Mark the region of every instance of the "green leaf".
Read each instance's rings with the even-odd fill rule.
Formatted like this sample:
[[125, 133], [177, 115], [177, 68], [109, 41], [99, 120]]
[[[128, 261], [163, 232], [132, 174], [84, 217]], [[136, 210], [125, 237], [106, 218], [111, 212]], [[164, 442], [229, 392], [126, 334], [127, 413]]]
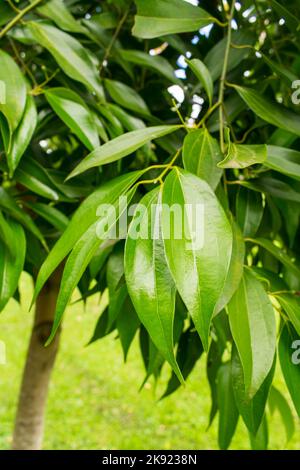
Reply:
[[[82, 203], [74, 214], [67, 228], [61, 237], [54, 246], [42, 265], [38, 275], [35, 287], [34, 301], [43, 286], [49, 277], [64, 259], [79, 240], [98, 219], [97, 210], [103, 204], [114, 204], [119, 197], [130, 188], [143, 172], [136, 171], [119, 177], [108, 182], [95, 191]], [[1, 206], [1, 197], [0, 204]]]
[[9, 125], [10, 133], [13, 133], [17, 128], [22, 118], [26, 104], [26, 82], [21, 71], [9, 54], [0, 49], [0, 82], [2, 82], [3, 93], [5, 100], [0, 100], [0, 112], [2, 112], [6, 118]]
[[[51, 333], [46, 344], [48, 344], [52, 341], [61, 322], [63, 314], [74, 290], [91, 260], [103, 242], [110, 238], [111, 231], [116, 225], [119, 219], [125, 211], [135, 191], [135, 187], [124, 194], [126, 199], [121, 205], [117, 198], [114, 203], [109, 205], [104, 208], [104, 214], [98, 214], [99, 219], [88, 228], [78, 240], [75, 244], [66, 262], [63, 273], [56, 305], [55, 316]], [[39, 287], [38, 280], [36, 284], [35, 295]], [[68, 231], [66, 230], [63, 235]]]
[[71, 79], [76, 80], [82, 83], [91, 91], [96, 93], [101, 101], [105, 100], [102, 87], [97, 68], [91, 57], [91, 53], [81, 45], [79, 41], [72, 36], [51, 25], [39, 22], [29, 22], [28, 26], [30, 30], [39, 44], [47, 49], [51, 53], [58, 64], [61, 68]]
[[113, 80], [106, 79], [104, 82], [105, 86], [111, 97], [114, 101], [125, 108], [135, 112], [144, 116], [149, 116], [150, 114], [149, 108], [143, 99], [135, 90], [121, 82]]
[[[253, 50], [252, 48], [256, 41], [256, 37], [252, 34], [247, 31], [242, 30], [238, 31], [233, 31], [232, 36], [232, 44], [239, 46], [249, 45], [249, 48], [237, 48], [231, 47], [229, 52], [228, 65], [227, 70], [229, 72], [239, 65]], [[227, 42], [227, 37], [224, 37], [214, 46], [210, 49], [206, 56], [204, 60], [205, 65], [209, 70], [211, 74], [213, 81], [217, 80], [221, 75], [223, 66], [224, 58]]]
[[216, 139], [213, 138], [206, 129], [198, 129], [187, 134], [184, 140], [183, 149], [183, 161], [185, 169], [203, 179], [215, 190], [221, 178], [222, 172], [216, 165], [221, 161], [222, 157], [219, 145]]
[[207, 377], [210, 388], [211, 396], [211, 407], [209, 419], [209, 425], [210, 427], [217, 413], [218, 409], [218, 400], [217, 377], [219, 369], [222, 364], [222, 358], [224, 350], [223, 342], [213, 340], [211, 343], [207, 358], [207, 362], [206, 367]]
[[206, 66], [201, 60], [197, 59], [190, 59], [192, 60], [185, 59], [186, 62], [189, 66], [192, 71], [198, 79], [201, 84], [205, 90], [209, 99], [209, 103], [211, 107], [212, 104], [213, 94], [213, 81], [210, 72]]
[[266, 415], [265, 415], [259, 428], [257, 433], [254, 435], [253, 433], [249, 433], [250, 441], [252, 450], [266, 450], [268, 447], [269, 436], [268, 429], [268, 424], [267, 420]]
[[113, 323], [115, 322], [123, 308], [124, 302], [128, 294], [126, 284], [119, 286], [119, 282], [124, 275], [124, 252], [123, 247], [118, 244], [115, 248], [113, 252], [110, 256], [108, 260], [107, 267], [107, 284], [109, 292], [108, 320], [108, 328], [110, 329]]
[[233, 436], [235, 432], [239, 416], [239, 413], [235, 403], [232, 383], [231, 366], [229, 362], [221, 366], [218, 372], [217, 379], [218, 394], [219, 414], [218, 439], [220, 449], [227, 450], [231, 442]]
[[287, 401], [279, 390], [273, 386], [271, 389], [269, 399], [269, 404], [271, 413], [274, 414], [276, 408], [279, 412], [285, 428], [287, 443], [291, 440], [295, 432], [295, 426], [293, 414]]
[[6, 212], [12, 217], [19, 222], [34, 235], [40, 240], [45, 248], [46, 244], [42, 234], [39, 229], [32, 220], [30, 216], [25, 212], [23, 208], [18, 205], [15, 200], [5, 189], [1, 187], [0, 190], [0, 205], [4, 210]]
[[100, 145], [97, 127], [93, 116], [79, 95], [70, 89], [62, 88], [51, 88], [45, 91], [45, 95], [49, 103], [55, 112], [60, 118], [77, 136], [87, 148], [91, 151]]
[[149, 54], [139, 50], [120, 50], [119, 53], [122, 58], [132, 64], [147, 68], [154, 71], [160, 75], [161, 75], [171, 82], [181, 85], [181, 82], [175, 75], [173, 67], [170, 64], [164, 57], [160, 56], [152, 56]]
[[[182, 373], [183, 378], [186, 380], [194, 368], [198, 360], [201, 356], [203, 352], [203, 347], [197, 332], [190, 329], [187, 329], [181, 336], [179, 342], [176, 357], [177, 362]], [[174, 372], [172, 372], [171, 378], [170, 378], [166, 389], [162, 397], [164, 398], [170, 395], [176, 391], [180, 386], [180, 382]]]
[[262, 285], [250, 271], [249, 269], [245, 269], [243, 278], [238, 289], [228, 305], [228, 311], [231, 331], [243, 366], [246, 397], [247, 396], [250, 400], [260, 388], [270, 371], [274, 360], [276, 345], [276, 328], [275, 317], [272, 305]]
[[299, 27], [300, 23], [299, 19], [277, 1], [275, 0], [271, 0], [271, 4], [272, 6], [278, 14], [280, 18], [284, 18], [287, 25], [291, 32], [298, 33], [299, 33]]
[[210, 16], [207, 12], [202, 9], [187, 3], [180, 0], [150, 0], [135, 0], [137, 7], [137, 14], [135, 17], [135, 23], [132, 31], [133, 35], [141, 38], [148, 39], [174, 33], [188, 32], [197, 30], [213, 22], [214, 18]]
[[273, 366], [259, 389], [252, 399], [248, 398], [245, 392], [245, 387], [243, 369], [236, 347], [233, 347], [232, 356], [232, 377], [235, 400], [240, 414], [242, 417], [245, 424], [250, 432], [255, 435], [259, 428], [263, 419], [271, 385], [273, 380], [275, 369], [276, 361], [274, 358]]
[[287, 323], [284, 327], [281, 334], [279, 344], [279, 356], [282, 372], [288, 389], [298, 415], [300, 418], [300, 397], [299, 393], [300, 385], [300, 366], [299, 368], [300, 360], [299, 358], [300, 340], [299, 336], [296, 332], [291, 324]]
[[300, 337], [300, 298], [292, 294], [276, 294], [276, 298], [285, 312], [288, 316], [295, 329], [299, 335]]
[[30, 95], [28, 95], [24, 112], [22, 119], [18, 127], [12, 135], [11, 144], [7, 152], [8, 167], [10, 171], [10, 176], [12, 176], [29, 144], [30, 144], [31, 140], [37, 124], [37, 111], [33, 97]]
[[167, 265], [161, 233], [161, 193], [157, 188], [143, 196], [137, 208], [129, 228], [125, 250], [125, 274], [128, 291], [140, 320], [147, 330], [153, 342], [165, 359], [169, 362], [180, 381], [184, 382], [174, 354], [173, 322], [174, 324], [176, 289]]
[[267, 145], [248, 145], [236, 144], [229, 142], [227, 153], [223, 161], [217, 164], [219, 168], [235, 168], [240, 169], [248, 167], [255, 164], [263, 163], [267, 158]]
[[223, 310], [230, 300], [238, 288], [243, 275], [243, 271], [245, 252], [245, 245], [242, 234], [239, 228], [236, 223], [232, 220], [232, 231], [233, 235], [232, 248], [231, 258], [228, 272], [223, 290], [218, 302], [215, 313], [219, 313], [222, 309]]
[[37, 9], [40, 14], [52, 20], [56, 23], [58, 27], [64, 30], [75, 33], [85, 33], [86, 31], [84, 27], [78, 22], [75, 19], [70, 12], [70, 11], [64, 3], [63, 0], [49, 0]]
[[175, 126], [155, 126], [126, 133], [106, 143], [89, 154], [70, 174], [67, 179], [69, 179], [91, 168], [110, 163], [120, 159], [134, 152], [148, 142], [176, 131], [182, 127], [174, 125]]
[[9, 300], [14, 294], [17, 288], [20, 275], [23, 269], [25, 259], [26, 247], [26, 238], [22, 226], [15, 221], [7, 219], [6, 221], [12, 231], [13, 235], [10, 240], [7, 240], [10, 246], [10, 250], [8, 250], [5, 244], [0, 240], [0, 310], [1, 312]]
[[32, 158], [24, 158], [21, 162], [15, 172], [15, 179], [24, 186], [29, 189], [33, 192], [47, 199], [55, 201], [65, 199], [61, 193], [57, 189], [51, 180], [48, 173], [47, 169], [42, 166]]
[[26, 206], [28, 207], [58, 230], [62, 232], [65, 230], [68, 225], [69, 221], [68, 217], [58, 209], [50, 205], [45, 204], [37, 202], [31, 203], [26, 200]]
[[205, 181], [183, 170], [176, 169], [169, 174], [164, 183], [163, 194], [162, 227], [167, 260], [178, 291], [191, 315], [196, 328], [201, 338], [204, 349], [208, 351], [208, 339], [211, 320], [224, 287], [229, 268], [232, 249], [232, 232], [230, 224], [214, 193]]
[[286, 175], [297, 180], [300, 180], [300, 152], [286, 148], [282, 147], [267, 145], [268, 157], [264, 164], [269, 168], [276, 171]]
[[278, 104], [271, 101], [256, 91], [256, 90], [235, 85], [231, 85], [236, 89], [240, 96], [254, 113], [262, 119], [270, 124], [293, 133], [300, 136], [300, 118], [298, 114]]
[[254, 239], [249, 238], [247, 241], [249, 241], [253, 243], [258, 245], [266, 250], [271, 254], [287, 268], [298, 277], [300, 276], [300, 268], [296, 265], [291, 257], [280, 248], [277, 246], [270, 240], [262, 238], [258, 238]]
[[255, 236], [260, 225], [262, 220], [264, 210], [262, 197], [260, 193], [253, 191], [249, 190], [246, 188], [240, 187], [237, 194], [236, 203], [236, 218], [244, 236], [247, 237], [251, 237]]
[[130, 346], [134, 338], [140, 324], [140, 321], [129, 297], [127, 296], [123, 306], [122, 310], [118, 316], [116, 322], [117, 328], [123, 351], [124, 355], [124, 361], [126, 362], [127, 357]]

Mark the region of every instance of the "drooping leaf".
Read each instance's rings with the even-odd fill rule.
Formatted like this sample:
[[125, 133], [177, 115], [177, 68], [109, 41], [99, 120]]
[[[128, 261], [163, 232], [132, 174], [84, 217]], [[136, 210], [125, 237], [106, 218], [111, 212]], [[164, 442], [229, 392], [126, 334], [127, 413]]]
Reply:
[[279, 261], [288, 269], [297, 276], [300, 277], [300, 268], [295, 263], [292, 257], [291, 257], [282, 249], [277, 246], [270, 240], [259, 237], [254, 239], [247, 239], [251, 242], [258, 245], [266, 250]]
[[236, 223], [232, 220], [232, 231], [233, 235], [232, 248], [231, 258], [228, 272], [222, 293], [218, 301], [215, 311], [216, 314], [223, 310], [230, 300], [238, 288], [243, 275], [243, 271], [245, 252], [245, 245], [242, 234], [239, 228]]
[[298, 415], [300, 418], [300, 397], [299, 393], [300, 385], [300, 366], [300, 340], [299, 336], [296, 332], [291, 323], [287, 323], [284, 327], [281, 334], [279, 344], [279, 356], [281, 368], [285, 382]]
[[287, 315], [288, 315], [289, 319], [293, 325], [293, 326], [299, 335], [300, 337], [300, 298], [292, 294], [283, 293], [279, 294], [276, 294], [276, 298]]
[[268, 155], [267, 159], [264, 163], [267, 167], [278, 172], [286, 175], [297, 180], [300, 180], [300, 152], [286, 148], [270, 145], [267, 146]]
[[255, 435], [260, 427], [265, 411], [266, 404], [268, 399], [270, 387], [273, 380], [275, 370], [276, 360], [274, 360], [273, 366], [259, 389], [252, 399], [249, 399], [246, 394], [244, 379], [243, 368], [235, 346], [232, 353], [232, 377], [235, 399], [239, 412], [242, 417], [245, 424], [250, 432]]
[[251, 237], [255, 236], [262, 220], [264, 210], [262, 197], [260, 193], [253, 191], [251, 191], [246, 188], [240, 187], [238, 191], [236, 202], [236, 215], [237, 221], [245, 237]]
[[268, 447], [269, 437], [268, 424], [267, 420], [266, 415], [265, 415], [257, 432], [255, 435], [253, 433], [249, 433], [249, 436], [252, 450], [266, 450]]
[[89, 111], [81, 97], [72, 90], [64, 88], [51, 88], [45, 91], [45, 95], [49, 103], [55, 112], [62, 120], [78, 137], [87, 148], [91, 151], [100, 145], [96, 123], [91, 112]]
[[84, 27], [74, 18], [65, 4], [63, 0], [49, 0], [44, 4], [38, 7], [38, 11], [39, 13], [55, 22], [59, 28], [63, 29], [63, 30], [75, 33], [85, 33], [86, 31]]
[[14, 294], [17, 288], [20, 276], [23, 269], [25, 259], [26, 247], [26, 240], [23, 228], [20, 224], [12, 220], [7, 219], [6, 221], [10, 227], [13, 235], [8, 242], [11, 248], [8, 250], [6, 245], [0, 240], [0, 310], [1, 312], [9, 300]]
[[91, 91], [96, 93], [100, 100], [104, 99], [103, 91], [98, 72], [94, 62], [91, 58], [91, 53], [86, 50], [76, 38], [49, 24], [34, 21], [27, 24], [30, 30], [39, 44], [47, 49], [51, 53], [58, 64], [61, 68], [71, 79], [76, 80], [82, 83]]
[[209, 24], [215, 20], [207, 12], [200, 8], [194, 6], [180, 0], [153, 0], [150, 2], [147, 0], [135, 0], [137, 7], [137, 14], [135, 17], [135, 23], [132, 31], [133, 35], [146, 39], [153, 38], [173, 33], [177, 33], [194, 31]]
[[[186, 380], [195, 366], [198, 360], [201, 356], [203, 352], [203, 347], [198, 334], [196, 331], [191, 331], [191, 329], [188, 329], [181, 335], [178, 346], [176, 357], [176, 359], [182, 373], [183, 378]], [[175, 374], [172, 370], [172, 374], [162, 398], [164, 398], [170, 395], [176, 391], [180, 386], [180, 382]]]
[[124, 274], [124, 251], [123, 247], [118, 244], [115, 248], [113, 252], [108, 259], [106, 277], [107, 275], [107, 284], [109, 291], [108, 322], [108, 329], [116, 320], [120, 312], [123, 308], [124, 302], [128, 294], [126, 284], [119, 286], [119, 282]]
[[22, 118], [26, 104], [26, 81], [21, 71], [11, 56], [2, 50], [0, 50], [0, 81], [3, 87], [2, 94], [5, 99], [0, 101], [0, 112], [2, 112], [6, 118], [9, 125], [10, 133], [14, 132], [17, 128]]
[[231, 442], [233, 436], [235, 432], [239, 416], [238, 410], [236, 406], [235, 401], [232, 382], [231, 367], [230, 363], [226, 363], [221, 366], [218, 372], [217, 380], [218, 394], [219, 417], [218, 436], [219, 447], [223, 450], [227, 450]]
[[121, 176], [108, 182], [92, 193], [78, 208], [64, 233], [54, 246], [49, 255], [45, 260], [41, 268], [36, 281], [34, 300], [46, 281], [52, 273], [64, 259], [72, 249], [78, 241], [86, 232], [98, 219], [97, 210], [103, 204], [114, 204], [117, 199], [130, 188], [142, 173], [137, 171], [132, 173]]
[[139, 50], [120, 50], [120, 54], [123, 59], [128, 62], [138, 66], [147, 68], [156, 72], [160, 75], [164, 76], [169, 81], [180, 85], [181, 83], [179, 79], [175, 75], [174, 70], [168, 61], [164, 57], [160, 56], [152, 56], [149, 54]]
[[129, 228], [125, 251], [125, 274], [128, 291], [140, 320], [147, 330], [153, 342], [165, 359], [169, 362], [179, 379], [183, 381], [181, 373], [176, 361], [174, 353], [173, 322], [174, 324], [176, 289], [166, 262], [161, 231], [161, 191], [155, 189], [142, 198], [138, 206]]
[[220, 180], [223, 171], [216, 166], [221, 161], [222, 157], [219, 145], [216, 139], [213, 138], [206, 129], [200, 129], [188, 133], [184, 140], [183, 149], [183, 161], [185, 169], [203, 179], [215, 190]]
[[246, 396], [250, 399], [255, 395], [262, 385], [270, 371], [274, 360], [276, 344], [276, 328], [275, 317], [272, 305], [260, 281], [251, 273], [249, 269], [245, 269], [243, 278], [238, 289], [228, 305], [228, 312], [232, 334], [243, 366], [245, 387]]
[[190, 59], [192, 60], [185, 59], [190, 68], [195, 75], [198, 79], [205, 90], [209, 99], [209, 103], [211, 107], [213, 96], [213, 81], [210, 72], [206, 66], [201, 60], [197, 59]]
[[147, 105], [141, 96], [132, 88], [119, 81], [106, 79], [105, 82], [105, 86], [111, 97], [115, 102], [124, 107], [141, 115], [148, 116], [151, 114]]
[[13, 134], [11, 140], [11, 144], [7, 151], [7, 155], [8, 165], [10, 172], [10, 176], [12, 176], [29, 144], [31, 140], [37, 124], [37, 111], [35, 103], [33, 97], [30, 95], [28, 95], [24, 112], [22, 119], [19, 125]]
[[241, 97], [255, 114], [265, 121], [275, 126], [294, 133], [300, 137], [300, 119], [299, 115], [285, 107], [273, 102], [253, 89], [234, 85], [234, 87]]
[[126, 133], [110, 141], [96, 149], [83, 160], [72, 172], [68, 177], [68, 179], [73, 177], [91, 168], [113, 162], [134, 152], [148, 142], [176, 131], [182, 126], [155, 126]]
[[62, 232], [65, 230], [68, 225], [69, 221], [68, 217], [62, 212], [53, 206], [42, 203], [36, 202], [33, 203], [26, 201], [26, 206], [28, 207], [58, 230]]
[[202, 341], [205, 350], [208, 350], [208, 337], [211, 320], [224, 287], [229, 268], [232, 249], [232, 230], [228, 220], [214, 193], [205, 181], [183, 170], [176, 169], [169, 174], [164, 184], [163, 195], [162, 229], [168, 263], [177, 288], [191, 316]]
[[124, 303], [120, 313], [117, 317], [116, 324], [124, 355], [124, 361], [126, 362], [127, 357], [130, 346], [134, 338], [140, 324], [140, 321], [129, 297], [127, 296]]

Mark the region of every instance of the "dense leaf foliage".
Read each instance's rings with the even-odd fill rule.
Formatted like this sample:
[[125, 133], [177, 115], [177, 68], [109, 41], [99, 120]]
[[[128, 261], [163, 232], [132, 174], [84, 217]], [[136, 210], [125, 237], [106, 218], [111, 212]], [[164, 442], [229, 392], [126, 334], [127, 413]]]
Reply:
[[[121, 342], [125, 359], [134, 337], [138, 334], [147, 377], [158, 381], [163, 366], [170, 367], [170, 379], [164, 397], [174, 392], [187, 378], [201, 356], [205, 355], [212, 400], [209, 424], [219, 414], [219, 446], [228, 449], [239, 418], [245, 422], [253, 450], [268, 447], [268, 416], [278, 409], [289, 441], [295, 429], [292, 406], [300, 417], [300, 247], [300, 139], [299, 94], [296, 81], [300, 73], [299, 48], [299, 1], [267, 1], [200, 1], [168, 0], [32, 0], [0, 1], [0, 146], [1, 160], [0, 217], [0, 306], [2, 310], [11, 297], [18, 298], [18, 279], [24, 269], [35, 279], [35, 299], [57, 266], [64, 265], [51, 340], [55, 334], [76, 286], [83, 300], [95, 293], [108, 293], [109, 303], [99, 316], [91, 343], [115, 331]], [[277, 357], [290, 397], [290, 402], [272, 385]], [[179, 207], [188, 229], [178, 238], [168, 207]], [[194, 224], [193, 209], [200, 207], [201, 224]], [[200, 246], [194, 243], [195, 232], [203, 240]], [[117, 222], [125, 219], [125, 225], [116, 231]], [[148, 236], [134, 236], [138, 229]], [[109, 210], [98, 212], [105, 205]]]

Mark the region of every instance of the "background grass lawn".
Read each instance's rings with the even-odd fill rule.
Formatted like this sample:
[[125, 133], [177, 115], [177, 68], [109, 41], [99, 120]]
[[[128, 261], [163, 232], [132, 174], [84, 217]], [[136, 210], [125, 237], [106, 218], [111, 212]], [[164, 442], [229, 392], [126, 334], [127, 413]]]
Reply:
[[[69, 307], [65, 319], [60, 350], [52, 380], [47, 409], [44, 449], [217, 449], [217, 419], [210, 430], [206, 431], [210, 404], [209, 389], [205, 378], [204, 361], [199, 362], [188, 381], [187, 386], [163, 401], [157, 402], [170, 372], [165, 369], [163, 379], [155, 391], [152, 382], [146, 384], [146, 388], [139, 393], [139, 386], [145, 375], [136, 340], [131, 349], [127, 364], [123, 363], [121, 348], [119, 342], [114, 339], [114, 334], [87, 347], [85, 345], [90, 337], [99, 314], [98, 296], [88, 301], [86, 310], [80, 302]], [[32, 282], [26, 274], [22, 278], [21, 293], [21, 308], [15, 301], [11, 301], [0, 317], [0, 339], [6, 343], [7, 353], [7, 365], [0, 365], [0, 449], [9, 449], [18, 392], [33, 314], [27, 312], [32, 292]], [[300, 444], [299, 422], [293, 439], [286, 447], [284, 428], [279, 417], [276, 413], [270, 421], [270, 449], [299, 449]], [[249, 445], [247, 431], [240, 420], [238, 430], [231, 445], [231, 449], [247, 449]], [[279, 378], [276, 385], [285, 393]]]

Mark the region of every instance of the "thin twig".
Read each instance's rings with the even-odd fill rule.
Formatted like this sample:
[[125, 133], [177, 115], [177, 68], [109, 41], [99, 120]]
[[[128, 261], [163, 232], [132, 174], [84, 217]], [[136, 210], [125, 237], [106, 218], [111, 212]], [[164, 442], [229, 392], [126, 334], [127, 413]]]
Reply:
[[111, 53], [112, 48], [120, 32], [123, 25], [126, 20], [129, 13], [129, 9], [127, 9], [120, 21], [108, 46], [105, 53], [101, 64], [99, 69], [100, 77], [102, 72], [102, 71], [105, 64]]
[[[223, 103], [224, 99], [224, 95], [225, 83], [227, 72], [229, 56], [231, 42], [232, 32], [232, 27], [231, 23], [233, 18], [236, 0], [232, 0], [232, 4], [228, 18], [228, 27], [227, 40], [225, 52], [222, 72], [220, 80], [219, 95], [218, 102]], [[224, 141], [224, 121], [223, 108], [221, 105], [219, 109], [220, 133], [220, 146], [223, 154], [225, 150]]]
[[12, 28], [29, 12], [37, 6], [37, 5], [43, 1], [44, 0], [35, 0], [34, 2], [29, 4], [27, 7], [22, 10], [2, 29], [0, 33], [0, 39], [4, 37], [7, 32]]

